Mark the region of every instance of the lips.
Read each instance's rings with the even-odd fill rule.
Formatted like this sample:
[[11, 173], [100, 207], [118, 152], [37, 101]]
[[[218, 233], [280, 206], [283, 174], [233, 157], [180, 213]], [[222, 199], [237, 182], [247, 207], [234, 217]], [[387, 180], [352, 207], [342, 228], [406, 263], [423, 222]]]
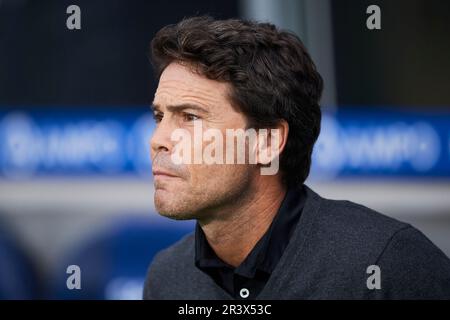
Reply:
[[155, 169], [154, 171], [153, 169], [153, 175], [156, 177], [179, 177], [175, 174], [171, 173], [171, 172], [159, 169]]

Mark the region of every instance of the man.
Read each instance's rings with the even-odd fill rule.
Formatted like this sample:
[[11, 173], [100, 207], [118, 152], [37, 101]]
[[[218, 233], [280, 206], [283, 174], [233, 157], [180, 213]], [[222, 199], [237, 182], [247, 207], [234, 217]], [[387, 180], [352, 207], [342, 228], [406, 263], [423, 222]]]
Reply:
[[[313, 146], [320, 132], [321, 113], [319, 103], [322, 90], [322, 80], [301, 41], [294, 34], [277, 30], [272, 24], [230, 20], [219, 21], [208, 17], [194, 17], [164, 28], [158, 32], [152, 42], [152, 58], [159, 81], [153, 104], [156, 127], [151, 143], [156, 208], [161, 215], [174, 219], [197, 219], [196, 230], [171, 247], [159, 253], [150, 266], [144, 289], [144, 299], [365, 299], [450, 298], [450, 260], [421, 233], [409, 225], [384, 216], [366, 207], [347, 201], [335, 201], [322, 198], [303, 183], [309, 174]], [[208, 154], [217, 161], [188, 161], [215, 138], [228, 137], [228, 131], [271, 129], [251, 141], [249, 133], [243, 147], [255, 161], [238, 162], [239, 151], [221, 142]], [[220, 133], [192, 142], [179, 136], [204, 134], [208, 131]], [[279, 159], [279, 169], [268, 175], [262, 172]], [[227, 157], [215, 158], [224, 151]]]

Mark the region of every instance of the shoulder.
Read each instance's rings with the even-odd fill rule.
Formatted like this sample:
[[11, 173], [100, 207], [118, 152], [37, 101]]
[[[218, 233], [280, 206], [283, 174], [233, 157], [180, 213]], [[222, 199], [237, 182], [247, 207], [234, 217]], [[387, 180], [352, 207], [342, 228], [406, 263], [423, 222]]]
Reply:
[[375, 247], [383, 247], [395, 233], [403, 229], [410, 228], [411, 225], [387, 216], [363, 205], [347, 200], [334, 200], [323, 198], [309, 188], [308, 195], [311, 203], [309, 212], [310, 218], [315, 222], [311, 225], [316, 231], [330, 238], [329, 240], [341, 240], [338, 242], [345, 246], [367, 247], [371, 245]]
[[450, 299], [450, 261], [447, 256], [424, 235], [418, 230], [412, 227], [397, 231], [391, 238], [378, 258], [376, 264], [380, 267], [383, 283], [385, 284], [383, 290], [388, 293], [388, 298], [417, 299]]
[[332, 266], [335, 273], [346, 274], [353, 284], [358, 283], [361, 290], [366, 290], [367, 267], [374, 265], [379, 266], [382, 277], [382, 290], [376, 292], [386, 298], [450, 297], [450, 259], [422, 233], [411, 225], [392, 218], [359, 204], [345, 200], [332, 200], [323, 198], [310, 190], [314, 210], [310, 210], [311, 228], [309, 235], [310, 248], [306, 249], [317, 263], [313, 267], [317, 270], [322, 270]]

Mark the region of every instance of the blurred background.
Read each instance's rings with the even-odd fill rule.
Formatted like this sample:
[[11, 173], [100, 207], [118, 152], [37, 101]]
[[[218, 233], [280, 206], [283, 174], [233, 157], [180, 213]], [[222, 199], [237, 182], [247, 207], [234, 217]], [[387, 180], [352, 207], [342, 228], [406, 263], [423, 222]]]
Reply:
[[[384, 1], [344, 0], [228, 0], [216, 1], [198, 0], [142, 1], [61, 0], [47, 1], [25, 0], [0, 0], [0, 299], [140, 299], [147, 266], [157, 251], [169, 245], [193, 229], [194, 221], [175, 222], [159, 217], [153, 206], [153, 190], [148, 143], [153, 127], [149, 109], [157, 83], [154, 79], [148, 57], [150, 40], [161, 27], [174, 23], [187, 16], [206, 14], [219, 18], [241, 17], [271, 22], [297, 33], [305, 43], [325, 80], [322, 133], [315, 148], [312, 172], [307, 184], [324, 197], [352, 200], [414, 225], [450, 256], [450, 41], [450, 2], [434, 0]], [[81, 8], [81, 30], [68, 30], [66, 8], [73, 3]], [[374, 3], [381, 8], [381, 30], [368, 30], [366, 8]], [[68, 290], [66, 285], [68, 265], [78, 265], [81, 269], [81, 290]]]

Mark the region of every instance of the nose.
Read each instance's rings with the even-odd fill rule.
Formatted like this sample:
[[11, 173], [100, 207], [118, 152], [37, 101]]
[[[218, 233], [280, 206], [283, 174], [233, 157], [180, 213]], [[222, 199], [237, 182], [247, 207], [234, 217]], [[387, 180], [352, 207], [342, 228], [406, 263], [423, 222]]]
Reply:
[[152, 135], [150, 143], [151, 147], [152, 159], [158, 152], [162, 151], [172, 153], [172, 145], [171, 136], [172, 130], [171, 126], [169, 122], [163, 118], [158, 124]]

